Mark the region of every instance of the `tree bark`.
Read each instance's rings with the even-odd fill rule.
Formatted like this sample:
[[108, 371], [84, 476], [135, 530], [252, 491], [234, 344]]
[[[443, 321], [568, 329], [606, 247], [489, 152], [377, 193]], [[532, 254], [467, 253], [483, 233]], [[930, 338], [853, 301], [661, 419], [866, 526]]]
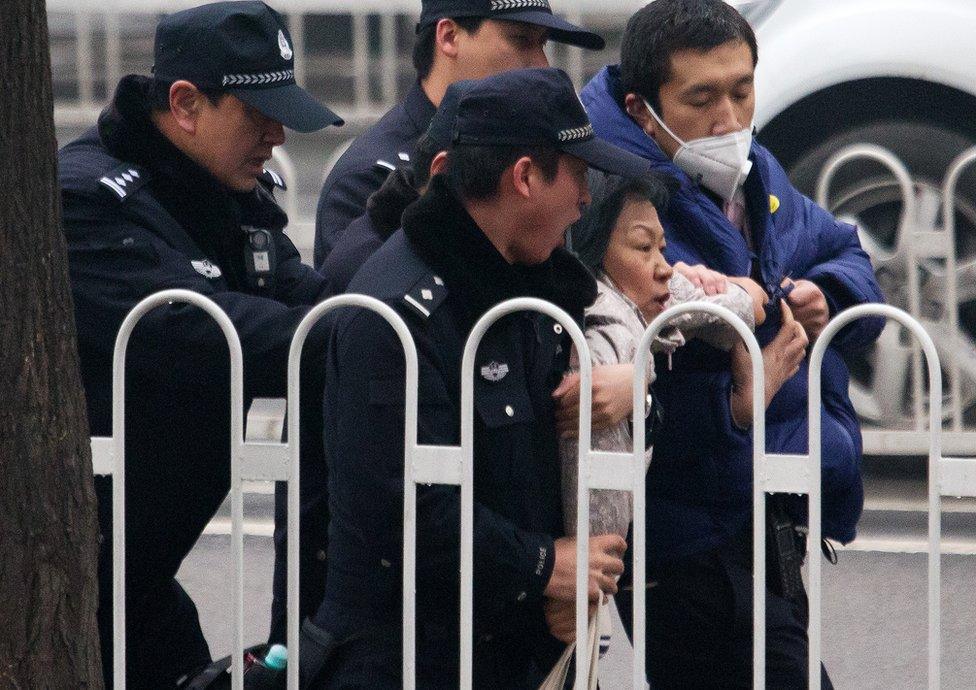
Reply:
[[0, 92], [0, 376], [0, 688], [102, 688], [96, 612], [97, 519], [85, 401], [80, 377], [72, 299], [68, 284], [66, 247], [61, 229], [46, 9], [44, 0], [0, 0]]

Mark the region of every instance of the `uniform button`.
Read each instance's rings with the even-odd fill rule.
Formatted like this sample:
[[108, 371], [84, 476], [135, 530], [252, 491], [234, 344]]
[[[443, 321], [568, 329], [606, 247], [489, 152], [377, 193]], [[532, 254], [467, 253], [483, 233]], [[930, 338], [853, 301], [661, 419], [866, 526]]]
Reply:
[[510, 405], [506, 405], [505, 409], [505, 413], [510, 417], [513, 417], [515, 412], [513, 407]]
[[491, 642], [493, 638], [493, 634], [485, 634], [481, 636], [480, 635], [479, 641], [483, 643], [487, 643]]
[[327, 557], [326, 551], [324, 550], [321, 550], [317, 551], [316, 556], [317, 560], [321, 561], [325, 561]]
[[392, 564], [389, 560], [385, 559], [381, 559], [380, 564], [385, 568], [390, 568]]
[[555, 323], [553, 327], [554, 332], [558, 335], [558, 334], [562, 334], [564, 329], [562, 325], [558, 323]]
[[517, 595], [517, 602], [521, 602], [525, 601], [527, 597], [527, 594], [524, 590]]

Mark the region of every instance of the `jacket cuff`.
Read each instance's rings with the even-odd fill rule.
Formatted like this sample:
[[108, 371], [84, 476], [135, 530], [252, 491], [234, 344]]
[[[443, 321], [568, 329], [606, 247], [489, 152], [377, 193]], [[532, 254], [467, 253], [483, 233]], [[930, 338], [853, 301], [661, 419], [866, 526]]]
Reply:
[[541, 533], [528, 533], [524, 535], [525, 545], [525, 551], [523, 584], [514, 586], [510, 594], [511, 600], [519, 604], [525, 604], [538, 602], [542, 600], [554, 568], [555, 554], [554, 540], [548, 535]]

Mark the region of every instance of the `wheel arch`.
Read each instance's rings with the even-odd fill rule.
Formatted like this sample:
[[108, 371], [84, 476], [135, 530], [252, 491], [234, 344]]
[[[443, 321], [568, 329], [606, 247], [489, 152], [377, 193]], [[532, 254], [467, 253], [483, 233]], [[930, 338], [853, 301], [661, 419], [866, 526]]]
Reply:
[[773, 152], [787, 170], [806, 153], [837, 133], [856, 127], [882, 122], [901, 121], [938, 126], [968, 138], [976, 139], [976, 96], [950, 86], [923, 80], [897, 77], [874, 77], [839, 83], [805, 96], [776, 115], [763, 127], [759, 135], [760, 141]]

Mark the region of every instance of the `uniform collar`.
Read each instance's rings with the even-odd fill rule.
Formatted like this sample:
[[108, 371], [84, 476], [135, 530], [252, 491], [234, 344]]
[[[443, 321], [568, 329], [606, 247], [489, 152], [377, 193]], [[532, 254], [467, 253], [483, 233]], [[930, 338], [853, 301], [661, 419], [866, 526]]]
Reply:
[[267, 192], [256, 188], [253, 192], [239, 193], [228, 189], [207, 171], [183, 153], [158, 130], [152, 121], [150, 111], [151, 78], [137, 75], [129, 75], [120, 81], [113, 100], [100, 115], [98, 122], [99, 134], [106, 148], [118, 159], [139, 165], [148, 170], [158, 190], [161, 185], [190, 206], [201, 206], [196, 211], [204, 215], [233, 213], [240, 207], [248, 217], [248, 223], [269, 227], [283, 227], [287, 222], [287, 217]]
[[403, 102], [403, 108], [407, 115], [418, 131], [422, 133], [426, 131], [437, 109], [427, 96], [418, 80], [411, 88], [408, 92]]
[[552, 302], [566, 311], [578, 322], [582, 324], [583, 310], [594, 302], [596, 295], [596, 281], [580, 262], [565, 249], [557, 249], [547, 261], [534, 266], [513, 265], [506, 261], [467, 212], [442, 176], [434, 176], [426, 194], [403, 213], [403, 229], [411, 245], [423, 261], [444, 279], [449, 292], [458, 296], [471, 323], [496, 304], [515, 297], [536, 297]]

